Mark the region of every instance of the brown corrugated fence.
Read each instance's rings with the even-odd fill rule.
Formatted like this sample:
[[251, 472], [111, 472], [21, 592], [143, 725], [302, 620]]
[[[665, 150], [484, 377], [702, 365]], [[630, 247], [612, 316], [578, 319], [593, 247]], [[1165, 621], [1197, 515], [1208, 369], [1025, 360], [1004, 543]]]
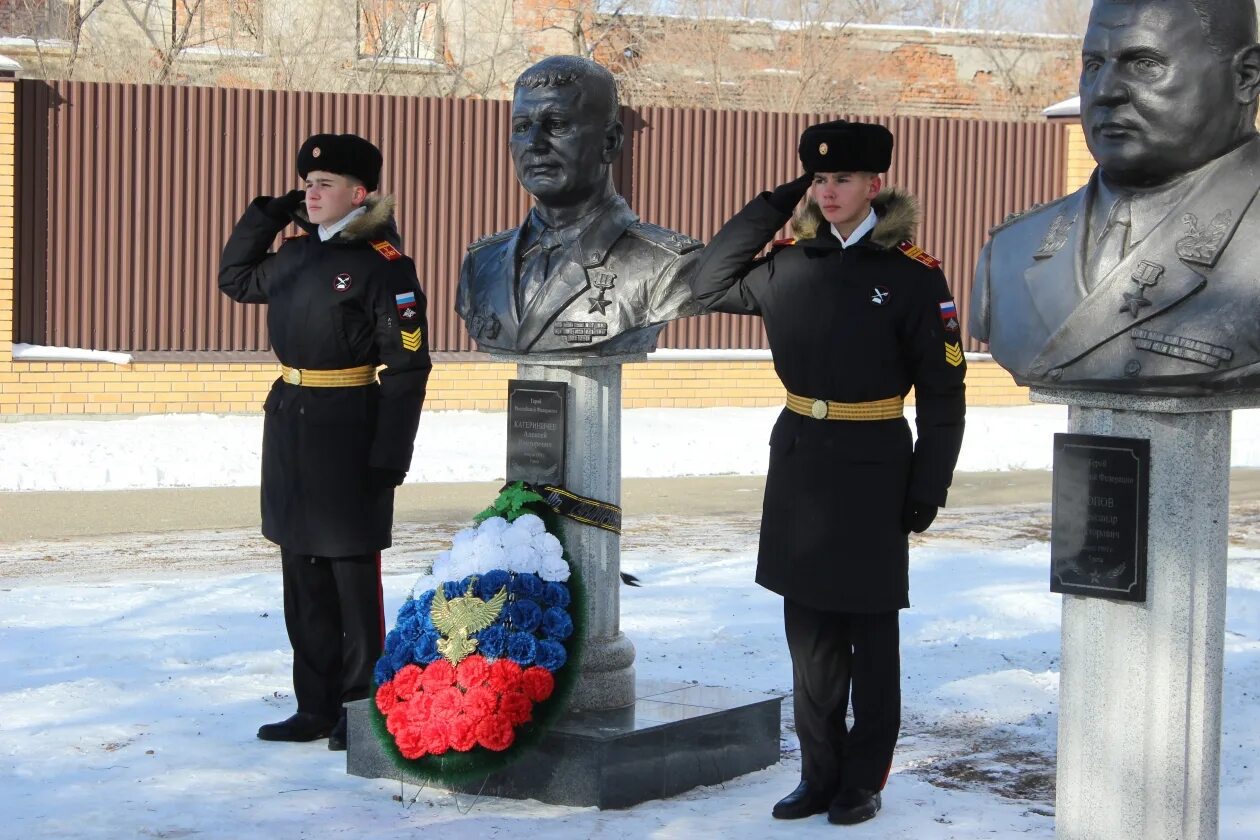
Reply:
[[[261, 307], [235, 305], [216, 290], [219, 251], [238, 214], [255, 195], [280, 193], [295, 186], [294, 153], [305, 136], [318, 131], [359, 133], [379, 143], [385, 155], [382, 189], [399, 197], [399, 227], [429, 297], [432, 345], [438, 351], [468, 351], [472, 346], [451, 307], [466, 242], [519, 223], [530, 204], [514, 177], [506, 147], [510, 108], [507, 102], [364, 95], [23, 80], [18, 82], [17, 341], [97, 349], [168, 352], [265, 350], [268, 342]], [[921, 197], [924, 221], [919, 243], [942, 258], [963, 312], [973, 264], [989, 228], [1008, 213], [1062, 194], [1065, 129], [1047, 124], [897, 117], [883, 120], [898, 137], [891, 182]], [[620, 189], [643, 218], [705, 240], [752, 195], [796, 175], [795, 139], [806, 124], [838, 115], [792, 115], [650, 107], [624, 111], [628, 147], [614, 174]], [[691, 348], [765, 347], [758, 319], [708, 315], [670, 325], [662, 345]]]

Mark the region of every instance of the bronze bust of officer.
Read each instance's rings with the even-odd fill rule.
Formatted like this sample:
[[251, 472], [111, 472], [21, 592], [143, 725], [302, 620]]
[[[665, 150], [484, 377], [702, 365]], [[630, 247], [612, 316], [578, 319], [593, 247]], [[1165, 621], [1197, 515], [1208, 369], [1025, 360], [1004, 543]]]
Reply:
[[1021, 385], [1184, 396], [1253, 389], [1260, 373], [1260, 221], [1260, 142], [1255, 127], [1260, 81], [1260, 57], [1255, 4], [1236, 0], [1095, 0], [1084, 42], [1080, 89], [1084, 136], [1098, 165], [1088, 184], [1077, 192], [1011, 220], [994, 231], [981, 256], [974, 285], [970, 325], [972, 335], [988, 342], [993, 356]]
[[534, 197], [534, 207], [520, 227], [493, 234], [470, 245], [461, 270], [456, 307], [478, 349], [494, 353], [611, 355], [651, 351], [665, 322], [697, 311], [685, 278], [702, 243], [675, 232], [640, 221], [613, 186], [610, 168], [622, 150], [623, 138], [615, 80], [606, 68], [581, 57], [550, 57], [526, 70], [515, 82], [510, 149], [518, 181]]

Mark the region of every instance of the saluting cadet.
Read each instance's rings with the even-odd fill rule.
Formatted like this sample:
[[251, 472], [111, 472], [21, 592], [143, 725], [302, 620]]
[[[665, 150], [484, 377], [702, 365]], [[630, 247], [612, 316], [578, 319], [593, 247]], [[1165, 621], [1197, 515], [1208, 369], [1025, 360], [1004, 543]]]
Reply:
[[[772, 431], [756, 578], [759, 584], [783, 596], [786, 636], [793, 664], [795, 725], [801, 743], [802, 783], [772, 809], [775, 818], [794, 819], [828, 811], [832, 823], [851, 824], [873, 818], [879, 809], [900, 725], [898, 609], [908, 607], [908, 531], [924, 532], [945, 500], [963, 436], [965, 366], [956, 311], [939, 262], [910, 242], [917, 225], [917, 203], [905, 193], [882, 189], [882, 177], [891, 164], [893, 136], [882, 126], [835, 121], [809, 127], [800, 138], [799, 153], [806, 175], [755, 198], [725, 225], [706, 248], [690, 284], [706, 310], [758, 315], [764, 320], [777, 374], [788, 392], [787, 405]], [[777, 243], [766, 257], [757, 258], [809, 190], [812, 197], [794, 225], [798, 239]], [[917, 443], [903, 415], [903, 399], [915, 390]], [[846, 710], [851, 701], [855, 723], [846, 728]]]
[[[345, 702], [368, 697], [373, 666], [382, 649], [384, 629], [379, 552], [391, 544], [394, 491], [408, 471], [430, 369], [425, 300], [412, 260], [403, 255], [393, 217], [394, 199], [376, 196], [383, 157], [373, 144], [359, 136], [320, 134], [308, 138], [299, 149], [296, 168], [306, 187], [279, 197], [257, 197], [240, 218], [223, 251], [219, 279], [220, 290], [240, 303], [268, 303], [268, 330], [282, 369], [266, 400], [262, 463], [262, 533], [281, 548], [285, 622], [294, 653], [293, 679], [298, 711], [285, 721], [261, 726], [257, 736], [263, 740], [306, 741], [327, 737], [329, 749], [345, 749]], [[303, 231], [268, 253], [279, 232], [292, 221]]]

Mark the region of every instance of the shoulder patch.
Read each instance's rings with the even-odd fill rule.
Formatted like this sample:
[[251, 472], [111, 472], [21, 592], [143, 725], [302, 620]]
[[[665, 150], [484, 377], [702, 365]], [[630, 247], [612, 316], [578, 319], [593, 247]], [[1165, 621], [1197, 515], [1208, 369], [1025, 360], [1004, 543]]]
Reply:
[[403, 256], [392, 244], [385, 240], [370, 240], [371, 247], [375, 250], [388, 261], [398, 260]]
[[291, 235], [285, 236], [283, 239], [284, 242], [307, 238], [309, 237], [309, 233], [305, 231], [299, 233]]
[[503, 241], [514, 235], [519, 228], [511, 228], [483, 236], [467, 245], [467, 251], [471, 252], [492, 244]]
[[639, 221], [629, 226], [627, 232], [643, 240], [650, 242], [671, 252], [680, 255], [699, 249], [703, 243], [688, 236], [651, 223]]
[[930, 268], [935, 269], [939, 268], [943, 264], [940, 260], [926, 252], [921, 248], [908, 240], [904, 240], [897, 247], [902, 254]]
[[1034, 204], [1024, 210], [1009, 213], [1003, 221], [994, 226], [989, 229], [988, 234], [991, 237], [998, 232], [1024, 218], [1046, 209], [1055, 206], [1073, 195], [1070, 194], [1049, 202]]

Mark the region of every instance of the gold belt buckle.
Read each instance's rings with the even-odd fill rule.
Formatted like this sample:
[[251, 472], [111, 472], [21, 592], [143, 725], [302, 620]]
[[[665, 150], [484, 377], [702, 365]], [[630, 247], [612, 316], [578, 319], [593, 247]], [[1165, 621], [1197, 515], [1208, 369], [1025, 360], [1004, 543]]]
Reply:
[[827, 418], [828, 414], [828, 405], [826, 401], [822, 400], [816, 400], [812, 402], [811, 411], [811, 416], [815, 419], [822, 420]]
[[284, 380], [289, 384], [296, 386], [300, 386], [302, 380], [301, 369], [289, 368], [284, 374]]

